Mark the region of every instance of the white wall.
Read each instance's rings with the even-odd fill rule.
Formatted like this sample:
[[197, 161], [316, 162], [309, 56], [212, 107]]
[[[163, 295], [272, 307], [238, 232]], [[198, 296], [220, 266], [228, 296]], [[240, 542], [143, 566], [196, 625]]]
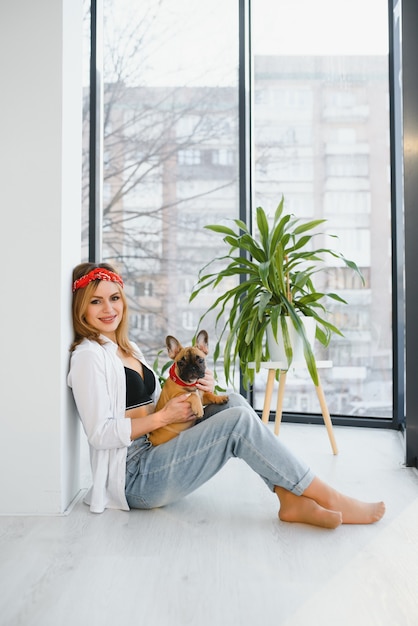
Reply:
[[15, 0], [0, 3], [0, 68], [1, 84], [0, 115], [0, 177], [1, 223], [0, 234], [1, 304], [0, 440], [0, 514], [58, 514], [63, 513], [79, 490], [78, 466], [79, 426], [65, 378], [68, 367], [68, 348], [72, 337], [70, 315], [71, 289], [71, 268], [80, 261], [82, 65], [82, 0]]

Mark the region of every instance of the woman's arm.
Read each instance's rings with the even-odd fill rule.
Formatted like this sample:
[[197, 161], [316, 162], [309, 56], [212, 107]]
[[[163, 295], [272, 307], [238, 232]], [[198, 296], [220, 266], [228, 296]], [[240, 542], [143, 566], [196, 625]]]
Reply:
[[160, 410], [144, 417], [131, 419], [131, 439], [134, 440], [152, 431], [175, 422], [186, 422], [195, 419], [195, 415], [192, 411], [188, 398], [190, 394], [187, 393], [173, 398]]
[[72, 354], [68, 382], [72, 390], [78, 413], [82, 422], [85, 433], [91, 446], [96, 449], [112, 449], [130, 446], [131, 439], [131, 421], [124, 418], [125, 399], [121, 393], [117, 403], [114, 397], [110, 395], [109, 390], [117, 386], [117, 380], [109, 380], [106, 370], [110, 373], [110, 377], [116, 375], [111, 367], [106, 368], [106, 358], [100, 347], [96, 350], [94, 346], [90, 349], [81, 347]]
[[[117, 408], [109, 393], [109, 388], [113, 387], [106, 374], [106, 359], [101, 349], [97, 350], [93, 349], [81, 349], [73, 353], [71, 360], [70, 372], [68, 378], [82, 423], [90, 445], [96, 449], [109, 449], [129, 446], [131, 441], [156, 429], [174, 422], [185, 422], [194, 419], [190, 404], [187, 400], [189, 394], [184, 394], [169, 401], [164, 408], [147, 416], [135, 419], [129, 419], [129, 414], [125, 418], [125, 398], [120, 397]], [[111, 366], [107, 372], [113, 373]]]

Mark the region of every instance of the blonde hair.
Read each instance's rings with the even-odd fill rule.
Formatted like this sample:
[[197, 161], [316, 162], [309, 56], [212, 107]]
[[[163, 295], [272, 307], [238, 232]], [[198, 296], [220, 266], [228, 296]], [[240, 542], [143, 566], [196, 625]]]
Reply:
[[[85, 339], [97, 341], [101, 345], [104, 343], [98, 330], [87, 323], [85, 316], [87, 308], [96, 289], [101, 279], [97, 279], [90, 282], [83, 288], [76, 289], [73, 293], [72, 308], [72, 316], [74, 335], [74, 339], [70, 347], [71, 352]], [[116, 341], [118, 345], [126, 354], [133, 355], [133, 350], [128, 336], [129, 320], [128, 303], [123, 289], [116, 281], [115, 283], [120, 293], [123, 304], [123, 310], [121, 322], [116, 330]], [[92, 263], [81, 263], [74, 268], [73, 273], [73, 283], [93, 270], [97, 268], [103, 268], [109, 271], [117, 273], [115, 269], [109, 264], [105, 263], [98, 264]]]

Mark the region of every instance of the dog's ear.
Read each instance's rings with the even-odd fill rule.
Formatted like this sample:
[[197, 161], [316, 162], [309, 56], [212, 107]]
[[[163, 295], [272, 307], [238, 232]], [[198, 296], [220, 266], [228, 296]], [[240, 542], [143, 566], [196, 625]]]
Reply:
[[182, 347], [178, 340], [174, 337], [170, 335], [166, 337], [166, 344], [169, 357], [174, 360], [175, 358], [182, 348]]
[[205, 330], [201, 330], [198, 334], [196, 339], [195, 346], [203, 352], [203, 353], [207, 355], [209, 351], [208, 338], [208, 334]]

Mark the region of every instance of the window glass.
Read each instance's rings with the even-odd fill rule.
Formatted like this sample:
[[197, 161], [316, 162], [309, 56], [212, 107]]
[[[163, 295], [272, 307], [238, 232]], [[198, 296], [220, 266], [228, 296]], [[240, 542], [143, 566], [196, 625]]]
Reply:
[[82, 231], [82, 261], [88, 260], [88, 226], [89, 204], [89, 175], [90, 167], [89, 158], [90, 154], [89, 149], [90, 117], [90, 65], [91, 43], [91, 31], [90, 0], [83, 0], [83, 47], [82, 51], [83, 55], [83, 110], [82, 114], [83, 130], [82, 153], [82, 221], [81, 227]]
[[[189, 303], [189, 298], [199, 270], [215, 255], [219, 240], [203, 227], [226, 216], [238, 217], [238, 16], [236, 3], [226, 3], [222, 0], [182, 0], [174, 2], [170, 0], [104, 0], [104, 177], [103, 260], [116, 264], [125, 279], [131, 317], [131, 337], [141, 345], [152, 364], [159, 350], [163, 350], [161, 363], [166, 363], [165, 336], [170, 333], [186, 344], [192, 339], [201, 314], [208, 306], [208, 297]], [[209, 319], [206, 324], [210, 339], [214, 332]]]
[[[300, 218], [326, 218], [326, 232], [338, 235], [338, 242], [325, 246], [337, 249], [360, 266], [365, 278], [365, 286], [347, 269], [331, 263], [323, 286], [326, 291], [335, 291], [348, 302], [347, 306], [329, 300], [330, 320], [343, 332], [343, 337], [334, 335], [327, 350], [317, 348], [318, 358], [332, 361], [332, 368], [321, 370], [320, 375], [331, 414], [391, 418], [392, 409], [391, 253], [388, 64], [388, 8], [386, 0], [317, 0], [253, 0], [254, 108], [254, 190], [255, 206], [261, 205], [272, 215], [283, 193], [286, 208]], [[285, 411], [321, 413], [313, 385], [303, 371], [289, 372], [283, 406]], [[262, 409], [265, 381], [261, 373], [255, 380], [255, 407]]]
[[[392, 410], [391, 257], [387, 2], [380, 0], [341, 0], [337, 3], [327, 0], [253, 0], [253, 185], [254, 203], [273, 213], [283, 193], [287, 210], [302, 218], [327, 218], [325, 232], [338, 235], [336, 248], [360, 265], [366, 284], [345, 267], [330, 263], [323, 288], [341, 294], [348, 306], [329, 301], [330, 320], [343, 331], [343, 337], [334, 336], [328, 349], [319, 351], [319, 359], [332, 360], [333, 367], [320, 372], [331, 413], [389, 418]], [[218, 0], [209, 3], [198, 0], [143, 0], [105, 0], [104, 54], [103, 259], [116, 264], [126, 279], [133, 339], [137, 339], [151, 360], [165, 345], [165, 334], [173, 334], [185, 342], [196, 329], [202, 312], [211, 305], [218, 294], [206, 292], [190, 304], [188, 300], [200, 268], [219, 254], [219, 240], [203, 226], [238, 217], [238, 5]], [[293, 378], [289, 374], [284, 403], [285, 411], [319, 413], [317, 397], [305, 372], [297, 372]], [[88, 158], [84, 159], [83, 257], [88, 258]], [[261, 410], [265, 384], [262, 373], [256, 376], [255, 407]], [[86, 79], [84, 155], [88, 156], [88, 83]], [[215, 342], [213, 320], [205, 319], [205, 326]], [[85, 2], [87, 36], [89, 24], [89, 2]], [[89, 50], [86, 37], [86, 68]]]

